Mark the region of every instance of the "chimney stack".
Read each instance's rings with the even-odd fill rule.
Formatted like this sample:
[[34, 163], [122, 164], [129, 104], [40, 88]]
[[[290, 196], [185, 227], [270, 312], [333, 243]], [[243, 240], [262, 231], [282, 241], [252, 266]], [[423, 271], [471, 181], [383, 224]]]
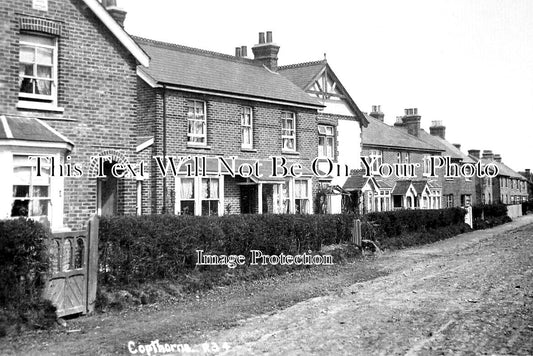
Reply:
[[493, 159], [494, 157], [494, 161], [499, 162], [501, 163], [502, 159], [501, 155], [499, 154], [494, 154]]
[[260, 31], [259, 36], [259, 43], [252, 47], [252, 51], [254, 55], [254, 60], [264, 65], [269, 69], [273, 71], [277, 71], [278, 64], [278, 57], [277, 57], [280, 47], [272, 42], [272, 31], [267, 31], [266, 43], [265, 40], [265, 33]]
[[456, 144], [452, 144], [459, 150], [461, 149], [461, 144], [455, 143]]
[[373, 105], [372, 107], [372, 111], [370, 114], [370, 116], [382, 122], [384, 122], [384, 113], [381, 111], [380, 106], [381, 105]]
[[117, 6], [117, 0], [101, 0], [102, 5], [115, 20], [121, 27], [124, 27], [124, 23], [126, 16], [127, 12]]
[[430, 128], [430, 134], [434, 136], [438, 136], [442, 138], [443, 139], [445, 139], [445, 132], [446, 128], [442, 123], [442, 121], [438, 120], [440, 121], [432, 121], [432, 124]]
[[410, 109], [405, 109], [405, 115], [403, 118], [403, 123], [407, 128], [408, 133], [416, 137], [418, 137], [419, 136], [421, 117], [418, 113], [418, 109], [416, 108], [408, 108]]
[[484, 150], [482, 156], [483, 159], [492, 160], [493, 160], [494, 156], [493, 152], [490, 150]]
[[477, 159], [481, 158], [480, 157], [480, 150], [474, 149], [470, 149], [472, 150], [468, 150], [468, 154], [473, 157]]

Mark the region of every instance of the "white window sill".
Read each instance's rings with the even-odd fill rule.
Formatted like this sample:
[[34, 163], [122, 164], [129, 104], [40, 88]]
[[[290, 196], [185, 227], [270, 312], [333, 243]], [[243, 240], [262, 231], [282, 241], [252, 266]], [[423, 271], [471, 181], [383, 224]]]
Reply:
[[64, 108], [56, 106], [56, 105], [49, 103], [44, 103], [28, 101], [20, 100], [19, 101], [16, 106], [19, 109], [24, 109], [35, 110], [46, 111], [57, 112], [61, 113], [64, 112]]
[[300, 152], [296, 151], [292, 151], [282, 150], [282, 154], [293, 155], [300, 155]]
[[187, 148], [200, 149], [205, 149], [210, 150], [211, 148], [212, 147], [204, 144], [196, 144], [188, 142], [187, 144]]
[[241, 151], [246, 152], [250, 152], [255, 153], [259, 150], [255, 149], [254, 149], [250, 147], [241, 147]]

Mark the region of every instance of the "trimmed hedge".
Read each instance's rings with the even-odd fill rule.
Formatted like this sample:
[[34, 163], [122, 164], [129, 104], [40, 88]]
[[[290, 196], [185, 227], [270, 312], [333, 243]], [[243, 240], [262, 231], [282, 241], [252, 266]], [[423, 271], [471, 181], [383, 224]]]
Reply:
[[[207, 267], [196, 266], [196, 250], [203, 250], [204, 254], [229, 255], [249, 255], [249, 251], [253, 249], [261, 250], [265, 254], [299, 254], [310, 250], [316, 253], [325, 245], [339, 244], [350, 240], [355, 215], [345, 214], [289, 215], [263, 214], [265, 215], [230, 215], [218, 217], [179, 216], [167, 215], [133, 216], [110, 217], [101, 219], [99, 232], [100, 274], [99, 283], [110, 286], [169, 279], [177, 280], [191, 274], [192, 270], [207, 270]], [[363, 239], [375, 239], [384, 247], [399, 247], [425, 243], [449, 236], [445, 234], [441, 236], [438, 231], [453, 226], [460, 227], [461, 232], [466, 231], [464, 220], [465, 210], [458, 208], [439, 210], [409, 210], [368, 214], [367, 219], [363, 219]], [[403, 239], [401, 243], [397, 243], [399, 235]], [[406, 234], [411, 236], [408, 242], [405, 238]]]
[[467, 210], [456, 207], [436, 210], [402, 210], [385, 212], [371, 213], [365, 215], [369, 222], [365, 225], [370, 232], [366, 235], [377, 241], [382, 248], [400, 248], [434, 242], [443, 239], [451, 237], [470, 230], [469, 226], [464, 221]]
[[99, 238], [101, 281], [106, 284], [120, 284], [161, 279], [175, 278], [183, 274], [185, 270], [194, 268], [196, 264], [196, 250], [204, 250], [205, 254], [243, 255], [248, 256], [251, 249], [257, 249], [266, 254], [296, 254], [308, 251], [319, 251], [322, 245], [336, 244], [349, 239], [354, 217], [350, 215], [282, 215], [266, 214], [264, 215], [231, 215], [219, 217], [179, 216], [167, 215], [127, 216], [103, 218], [100, 221]]
[[48, 233], [43, 225], [32, 220], [20, 218], [12, 220], [0, 220], [0, 334], [6, 333], [6, 324], [11, 326], [19, 322], [36, 326], [49, 326], [55, 319], [55, 307], [48, 301], [42, 299], [49, 263], [49, 258], [47, 241]]

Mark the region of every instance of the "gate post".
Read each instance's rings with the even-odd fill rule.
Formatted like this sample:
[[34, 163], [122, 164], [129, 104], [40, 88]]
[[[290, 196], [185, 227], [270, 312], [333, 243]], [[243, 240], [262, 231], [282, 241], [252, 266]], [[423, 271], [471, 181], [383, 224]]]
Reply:
[[352, 232], [352, 243], [353, 243], [357, 246], [361, 247], [362, 246], [361, 227], [361, 221], [358, 219], [354, 219], [354, 224]]
[[467, 214], [465, 216], [465, 223], [469, 225], [471, 229], [472, 227], [473, 229], [473, 211], [472, 206], [467, 206], [469, 207], [466, 207]]
[[87, 313], [93, 312], [95, 307], [97, 286], [98, 268], [98, 256], [99, 258], [98, 242], [99, 217], [95, 214], [88, 221], [88, 240], [87, 276]]

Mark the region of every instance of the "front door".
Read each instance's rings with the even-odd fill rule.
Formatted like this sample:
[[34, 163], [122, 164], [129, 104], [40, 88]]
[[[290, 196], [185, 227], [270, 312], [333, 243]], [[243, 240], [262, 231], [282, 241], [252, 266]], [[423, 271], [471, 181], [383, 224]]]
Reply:
[[111, 163], [106, 162], [104, 166], [104, 172], [105, 178], [98, 178], [98, 215], [103, 216], [110, 216], [117, 215], [118, 186], [118, 180], [111, 173]]
[[257, 195], [257, 185], [242, 185], [241, 188], [240, 207], [241, 205], [241, 214], [253, 214], [257, 213], [258, 198]]

